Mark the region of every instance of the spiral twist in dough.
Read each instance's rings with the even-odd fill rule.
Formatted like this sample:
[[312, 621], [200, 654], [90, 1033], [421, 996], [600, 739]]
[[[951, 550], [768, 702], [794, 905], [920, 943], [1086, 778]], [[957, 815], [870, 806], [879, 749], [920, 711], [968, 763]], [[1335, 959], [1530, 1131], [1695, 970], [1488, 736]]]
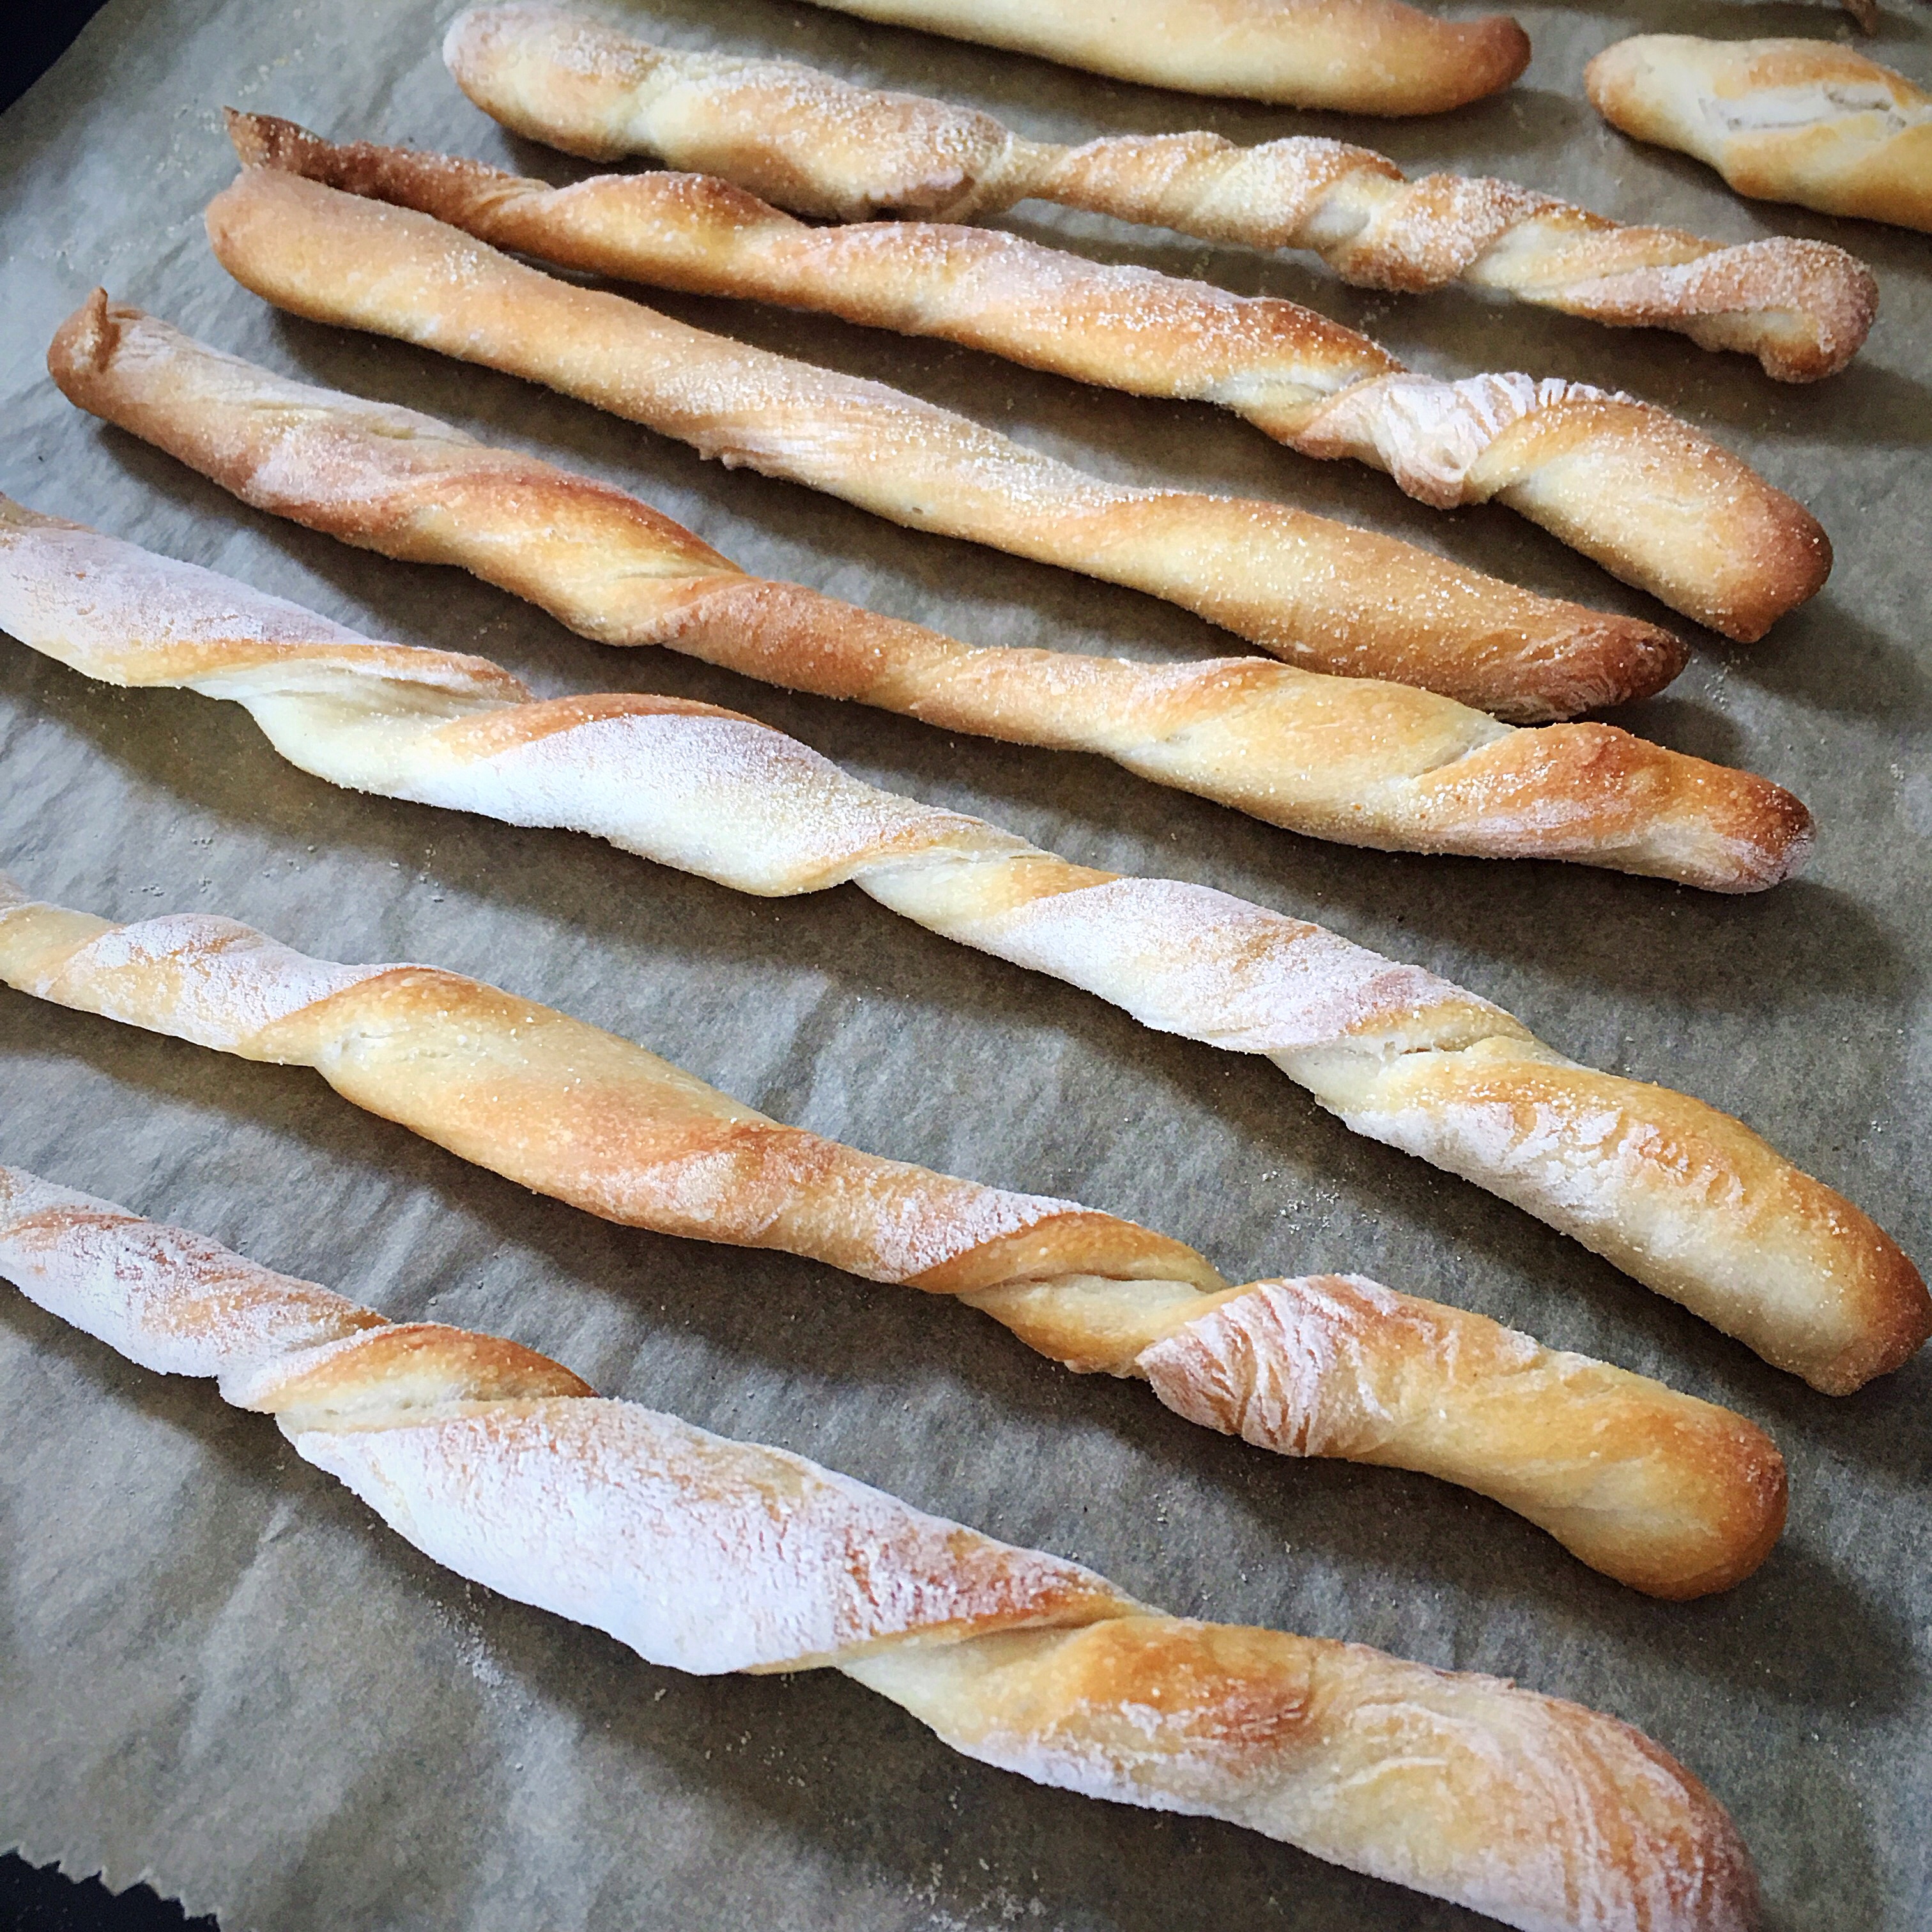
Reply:
[[659, 644], [770, 682], [906, 713], [943, 729], [1105, 755], [1136, 772], [1310, 835], [1384, 848], [1571, 860], [1732, 892], [1768, 888], [1799, 870], [1812, 847], [1812, 819], [1799, 800], [1768, 781], [1664, 748], [1601, 723], [1514, 729], [1452, 700], [1401, 685], [1330, 676], [1252, 658], [1163, 665], [1041, 650], [972, 646], [792, 584], [753, 578], [634, 496], [520, 453], [484, 446], [430, 416], [297, 382], [214, 350], [97, 291], [55, 336], [48, 364], [68, 397], [209, 475], [250, 504], [395, 557], [459, 566], [536, 603], [582, 634], [616, 646]]
[[1433, 1670], [1362, 1646], [1162, 1616], [1073, 1562], [999, 1542], [782, 1450], [722, 1438], [634, 1403], [602, 1399], [568, 1370], [514, 1342], [439, 1324], [397, 1324], [317, 1285], [275, 1274], [202, 1238], [0, 1166], [0, 1270], [37, 1304], [149, 1369], [218, 1378], [226, 1400], [272, 1414], [299, 1456], [346, 1484], [410, 1543], [461, 1576], [609, 1634], [651, 1662], [700, 1674], [837, 1668], [904, 1708], [956, 1750], [1040, 1782], [1144, 1808], [1227, 1819], [1342, 1865], [1454, 1900], [1534, 1932], [1744, 1932], [1756, 1923], [1756, 1884], [1748, 1853], [1725, 1811], [1688, 1771], [1628, 1724], [1486, 1676]]
[[319, 322], [374, 331], [534, 381], [692, 444], [703, 455], [808, 485], [906, 526], [972, 541], [1166, 598], [1306, 668], [1415, 684], [1521, 722], [1562, 717], [1661, 688], [1687, 661], [1682, 640], [1648, 623], [1540, 596], [1406, 544], [1275, 502], [1118, 483], [1079, 470], [967, 418], [879, 383], [762, 351], [528, 266], [428, 214], [364, 199], [270, 166], [250, 166], [208, 205], [206, 226], [218, 260], [245, 286], [283, 308]]
[[1820, 1388], [1844, 1390], [1903, 1361], [1932, 1330], [1932, 1298], [1898, 1246], [1848, 1201], [1797, 1170], [1741, 1124], [1696, 1100], [1570, 1063], [1492, 1004], [1416, 967], [1391, 962], [1319, 926], [1184, 881], [1120, 876], [1070, 863], [986, 822], [864, 784], [794, 739], [745, 716], [682, 700], [627, 693], [536, 700], [502, 668], [476, 657], [372, 642], [288, 602], [9, 504], [0, 526], [0, 625], [51, 657], [118, 684], [181, 686], [241, 703], [292, 763], [344, 786], [525, 824], [572, 828], [743, 892], [786, 896], [846, 883], [933, 932], [1094, 992], [1152, 1028], [1268, 1058], [1358, 1132], [1405, 1149], [1516, 1203]]
[[444, 51], [452, 76], [478, 104], [514, 131], [596, 160], [648, 152], [691, 171], [719, 175], [795, 212], [850, 220], [884, 213], [956, 221], [993, 214], [1030, 196], [1240, 246], [1312, 250], [1346, 281], [1413, 293], [1457, 282], [1606, 323], [1674, 328], [1707, 348], [1744, 351], [1780, 380], [1813, 380], [1843, 368], [1864, 341], [1876, 310], [1877, 284], [1865, 265], [1835, 246], [1784, 236], [1728, 245], [1673, 230], [1625, 225], [1504, 179], [1436, 174], [1409, 181], [1387, 156], [1332, 139], [1299, 136], [1244, 148], [1208, 132], [1106, 137], [1071, 148], [1022, 140], [988, 115], [920, 97], [863, 88], [803, 65], [662, 49], [556, 6], [516, 4], [473, 9], [452, 23]]
[[1366, 338], [1287, 301], [1236, 297], [1210, 285], [1092, 262], [994, 229], [904, 222], [812, 227], [716, 178], [656, 172], [597, 177], [558, 190], [470, 160], [368, 143], [329, 144], [286, 120], [230, 113], [229, 128], [242, 158], [433, 215], [494, 245], [601, 275], [829, 311], [853, 322], [941, 338], [1071, 376], [1142, 394], [1220, 403], [1300, 452], [1317, 458], [1352, 457], [1388, 472], [1406, 492], [1439, 508], [1498, 500], [1685, 614], [1735, 638], [1752, 639], [1823, 585], [1831, 547], [1814, 518], [1734, 456], [1659, 408], [1581, 383], [1506, 373], [1444, 381], [1408, 371]]

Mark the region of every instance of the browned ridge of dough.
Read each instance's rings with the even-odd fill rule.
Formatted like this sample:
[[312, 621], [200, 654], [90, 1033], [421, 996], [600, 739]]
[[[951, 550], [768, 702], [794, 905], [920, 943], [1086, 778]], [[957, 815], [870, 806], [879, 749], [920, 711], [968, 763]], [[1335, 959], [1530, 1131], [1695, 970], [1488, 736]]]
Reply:
[[1448, 562], [1419, 548], [1277, 504], [1114, 484], [1063, 464], [964, 418], [878, 384], [798, 363], [678, 323], [621, 297], [567, 283], [520, 264], [430, 216], [356, 196], [269, 167], [250, 167], [209, 205], [208, 228], [218, 260], [255, 293], [312, 320], [370, 329], [536, 381], [692, 444], [703, 454], [820, 489], [904, 525], [968, 539], [1168, 598], [1305, 668], [1418, 685], [1515, 721], [1538, 721], [1655, 692], [1678, 674], [1688, 656], [1683, 641], [1652, 625], [1541, 597]]
[[814, 228], [716, 178], [655, 172], [596, 177], [560, 190], [465, 159], [364, 142], [334, 144], [273, 116], [230, 115], [230, 132], [244, 160], [433, 216], [496, 247], [602, 276], [819, 310], [855, 322], [939, 337], [1074, 378], [1145, 394], [1220, 402], [1296, 450], [1317, 458], [1353, 458], [1388, 471], [1408, 494], [1440, 508], [1499, 500], [1669, 606], [1732, 638], [1751, 640], [1823, 586], [1831, 547], [1815, 518], [1732, 454], [1661, 409], [1580, 384], [1503, 374], [1448, 382], [1409, 374], [1370, 339], [1284, 300], [1236, 297], [1204, 284], [1094, 263], [998, 230], [900, 221]]

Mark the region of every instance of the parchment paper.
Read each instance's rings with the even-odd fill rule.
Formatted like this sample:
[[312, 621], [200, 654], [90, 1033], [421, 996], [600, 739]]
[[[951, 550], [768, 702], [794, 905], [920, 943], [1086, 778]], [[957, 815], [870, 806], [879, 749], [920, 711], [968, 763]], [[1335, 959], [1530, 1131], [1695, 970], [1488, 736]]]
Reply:
[[[238, 710], [180, 693], [112, 692], [0, 639], [0, 860], [38, 894], [116, 916], [218, 909], [330, 958], [428, 960], [478, 974], [633, 1036], [771, 1114], [896, 1156], [1121, 1212], [1200, 1245], [1232, 1276], [1356, 1268], [1726, 1401], [1768, 1426], [1790, 1459], [1791, 1528], [1759, 1576], [1714, 1601], [1662, 1606], [1598, 1578], [1503, 1510], [1419, 1477], [1272, 1458], [1184, 1424], [1137, 1386], [1071, 1377], [968, 1310], [796, 1262], [628, 1232], [520, 1191], [349, 1106], [319, 1082], [0, 994], [0, 1157], [190, 1226], [406, 1318], [432, 1314], [540, 1346], [608, 1390], [803, 1453], [1004, 1537], [1070, 1553], [1176, 1611], [1360, 1639], [1442, 1665], [1498, 1671], [1634, 1720], [1711, 1781], [1756, 1850], [1776, 1928], [1910, 1928], [1931, 1913], [1927, 1358], [1850, 1400], [1817, 1396], [1490, 1196], [1348, 1134], [1265, 1064], [1152, 1035], [1087, 996], [930, 936], [851, 891], [758, 902], [596, 844], [340, 792], [282, 763]], [[1884, 310], [1864, 356], [1831, 383], [1780, 388], [1745, 360], [1459, 295], [1378, 298], [1308, 266], [1023, 207], [1015, 225], [1109, 255], [1312, 300], [1432, 371], [1521, 368], [1631, 388], [1702, 423], [1815, 507], [1838, 546], [1828, 590], [1758, 646], [1702, 646], [1678, 684], [1621, 722], [1790, 784], [1822, 823], [1808, 877], [1744, 902], [1576, 868], [1380, 856], [1303, 841], [1089, 760], [950, 738], [874, 711], [793, 697], [666, 655], [602, 650], [462, 574], [392, 564], [264, 518], [61, 399], [41, 364], [50, 332], [94, 284], [271, 367], [421, 407], [633, 487], [743, 562], [973, 638], [1171, 658], [1237, 648], [1225, 634], [1138, 595], [896, 528], [488, 373], [284, 319], [230, 282], [206, 250], [200, 211], [233, 170], [214, 117], [223, 102], [292, 115], [329, 134], [431, 144], [566, 179], [573, 164], [508, 140], [448, 81], [436, 50], [455, 0], [116, 0], [0, 125], [2, 488], [30, 503], [246, 578], [377, 635], [484, 652], [550, 691], [657, 688], [750, 710], [878, 782], [989, 815], [1082, 862], [1193, 879], [1314, 917], [1493, 996], [1579, 1058], [1684, 1088], [1736, 1112], [1932, 1256], [1921, 1171], [1932, 1093], [1926, 502], [1932, 488], [1932, 288], [1924, 237], [1735, 200], [1707, 171], [1600, 128], [1580, 93], [1587, 55], [1630, 31], [1844, 33], [1824, 7], [1651, 1], [1520, 8], [1538, 58], [1510, 94], [1437, 121], [1378, 124], [1171, 96], [769, 0], [667, 0], [648, 17], [679, 41], [776, 51], [982, 104], [1036, 135], [1210, 126], [1243, 141], [1312, 129], [1729, 238], [1781, 231], [1842, 238], [1878, 268]], [[1223, 1826], [1101, 1805], [974, 1766], [837, 1676], [697, 1682], [438, 1571], [208, 1385], [148, 1375], [0, 1289], [0, 1845], [160, 1888], [238, 1928], [1463, 1928], [1476, 1920]], [[675, 314], [956, 405], [1108, 474], [1278, 496], [1388, 530], [1538, 587], [1656, 616], [1644, 601], [1501, 508], [1438, 516], [1361, 467], [1300, 460], [1232, 418], [1088, 390], [959, 350], [744, 305], [666, 298]], [[1932, 78], [1932, 34], [1893, 1], [1878, 55]]]

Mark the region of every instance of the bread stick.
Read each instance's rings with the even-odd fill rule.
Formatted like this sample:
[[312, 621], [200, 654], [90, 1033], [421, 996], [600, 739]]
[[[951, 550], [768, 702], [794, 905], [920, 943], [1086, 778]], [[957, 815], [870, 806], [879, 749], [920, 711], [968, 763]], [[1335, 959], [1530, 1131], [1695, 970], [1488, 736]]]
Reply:
[[718, 178], [658, 172], [597, 177], [559, 190], [470, 160], [368, 143], [329, 144], [286, 120], [231, 114], [230, 128], [243, 158], [433, 215], [497, 247], [602, 276], [833, 313], [849, 321], [940, 338], [1056, 373], [1144, 394], [1222, 403], [1298, 452], [1322, 458], [1352, 457], [1388, 472], [1407, 494], [1441, 508], [1502, 501], [1670, 607], [1735, 638], [1754, 639], [1823, 585], [1832, 553], [1814, 518], [1738, 460], [1664, 410], [1588, 385], [1514, 374], [1442, 381], [1408, 372], [1367, 338], [1288, 302], [1238, 298], [1207, 284], [1094, 263], [994, 230], [903, 222], [812, 228]]
[[1901, 74], [1850, 47], [1810, 39], [1711, 40], [1673, 34], [1626, 38], [1596, 56], [1586, 71], [1589, 100], [1609, 122], [1628, 136], [1686, 153], [1714, 169], [1733, 190], [1746, 196], [1932, 232], [1932, 96]]
[[793, 585], [748, 578], [695, 536], [622, 491], [519, 454], [484, 447], [433, 418], [292, 382], [215, 351], [97, 290], [53, 338], [49, 369], [72, 400], [180, 458], [250, 504], [388, 556], [458, 566], [535, 602], [579, 633], [612, 645], [660, 644], [770, 682], [904, 712], [946, 730], [1101, 754], [1144, 776], [1310, 835], [1385, 848], [1570, 859], [1732, 892], [1766, 888], [1800, 869], [1812, 844], [1811, 818], [1796, 798], [1766, 780], [1664, 749], [1603, 724], [1520, 729], [1413, 687], [1325, 676], [1252, 658], [1164, 666], [1040, 650], [970, 646]]
[[0, 1168], [0, 1271], [39, 1306], [149, 1369], [216, 1378], [226, 1401], [272, 1416], [298, 1456], [342, 1481], [417, 1550], [473, 1582], [608, 1633], [650, 1662], [702, 1674], [837, 1669], [904, 1707], [957, 1750], [1039, 1782], [1144, 1808], [1227, 1819], [1324, 1858], [1541, 1932], [1745, 1932], [1757, 1922], [1756, 1875], [1732, 1822], [1694, 1776], [1630, 1725], [1491, 1677], [1428, 1669], [1362, 1646], [1166, 1616], [1072, 1562], [1001, 1543], [787, 1452], [721, 1437], [632, 1402], [602, 1399], [568, 1369], [515, 1342], [437, 1323], [398, 1324], [318, 1285], [274, 1273], [194, 1232], [154, 1222], [11, 1168]]
[[1685, 662], [1682, 644], [1654, 626], [1538, 597], [1403, 544], [1275, 504], [1117, 484], [1082, 472], [957, 416], [878, 384], [791, 361], [687, 326], [616, 296], [580, 287], [520, 264], [431, 217], [359, 198], [274, 169], [254, 167], [218, 196], [208, 208], [208, 234], [222, 264], [254, 292], [309, 319], [373, 330], [534, 380], [693, 444], [702, 454], [817, 488], [904, 525], [972, 540], [1164, 596], [1307, 668], [1418, 685], [1520, 721], [1563, 716], [1661, 688]]
[[1176, 1240], [1071, 1202], [1004, 1191], [875, 1156], [767, 1119], [632, 1043], [487, 985], [427, 967], [351, 968], [308, 958], [230, 920], [179, 916], [123, 926], [8, 897], [0, 906], [0, 961], [8, 982], [39, 996], [253, 1059], [310, 1066], [346, 1098], [518, 1183], [612, 1220], [678, 1236], [804, 1255], [863, 1278], [957, 1297], [1069, 1369], [1147, 1381], [1165, 1406], [1190, 1420], [1277, 1453], [1410, 1468], [1492, 1497], [1545, 1530], [1589, 1566], [1653, 1595], [1685, 1599], [1730, 1587], [1760, 1565], [1780, 1534], [1786, 1507], [1784, 1462], [1769, 1438], [1740, 1416], [1586, 1357], [1551, 1349], [1478, 1315], [1396, 1294], [1359, 1276], [1273, 1279], [1231, 1288], [1202, 1256]]
[[1508, 87], [1528, 64], [1531, 43], [1516, 21], [1499, 15], [1451, 22], [1394, 0], [1142, 0], [1126, 13], [1102, 0], [1064, 0], [1046, 8], [1022, 0], [816, 0], [838, 11], [1036, 56], [1113, 77], [1198, 94], [1242, 98], [1290, 106], [1394, 116], [1442, 112]]
[[647, 152], [682, 170], [721, 176], [794, 212], [850, 220], [890, 214], [951, 222], [985, 218], [1030, 196], [1244, 247], [1311, 250], [1346, 282], [1413, 293], [1457, 282], [1609, 324], [1670, 328], [1710, 349], [1747, 352], [1778, 380], [1808, 382], [1841, 369], [1864, 342], [1876, 311], [1877, 284], [1864, 265], [1834, 246], [1782, 236], [1731, 246], [1674, 230], [1623, 225], [1532, 189], [1498, 179], [1435, 174], [1410, 181], [1387, 156], [1325, 137], [1294, 136], [1244, 149], [1208, 132], [1106, 137], [1072, 148], [1022, 140], [988, 115], [921, 97], [867, 89], [796, 64], [662, 49], [557, 6], [524, 4], [475, 8], [454, 21], [444, 44], [449, 70], [476, 104], [514, 131], [594, 160]]
[[179, 685], [243, 704], [284, 757], [330, 782], [369, 792], [602, 836], [624, 849], [754, 895], [786, 896], [846, 882], [930, 930], [1094, 992], [1154, 1029], [1268, 1058], [1352, 1127], [1460, 1174], [1522, 1207], [1821, 1389], [1843, 1393], [1905, 1360], [1932, 1330], [1932, 1299], [1904, 1254], [1849, 1202], [1797, 1171], [1741, 1124], [1692, 1099], [1570, 1063], [1486, 1000], [1306, 922], [1183, 882], [1122, 877], [1070, 863], [986, 822], [864, 785], [799, 742], [747, 717], [685, 700], [631, 694], [536, 700], [502, 668], [475, 657], [370, 642], [280, 599], [8, 504], [0, 530], [0, 628], [86, 674], [124, 685]]

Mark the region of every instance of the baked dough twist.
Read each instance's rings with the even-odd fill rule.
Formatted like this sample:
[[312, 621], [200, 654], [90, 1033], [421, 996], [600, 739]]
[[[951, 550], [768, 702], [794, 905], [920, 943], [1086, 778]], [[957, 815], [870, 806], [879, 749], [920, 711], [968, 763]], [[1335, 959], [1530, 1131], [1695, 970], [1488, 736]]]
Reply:
[[1932, 97], [1905, 76], [1851, 48], [1810, 39], [1713, 40], [1660, 34], [1627, 38], [1598, 53], [1586, 70], [1586, 92], [1599, 113], [1625, 134], [1688, 154], [1711, 166], [1739, 194], [1932, 231]]
[[873, 788], [758, 721], [700, 704], [638, 694], [536, 700], [501, 668], [475, 657], [370, 642], [279, 598], [10, 506], [0, 548], [0, 625], [53, 658], [114, 683], [178, 685], [243, 704], [284, 756], [338, 784], [526, 824], [570, 827], [743, 892], [787, 896], [847, 882], [930, 930], [1094, 992], [1154, 1028], [1269, 1058], [1355, 1130], [1414, 1153], [1513, 1201], [1821, 1389], [1843, 1393], [1904, 1360], [1932, 1330], [1932, 1298], [1899, 1248], [1849, 1202], [1797, 1171], [1742, 1124], [1695, 1100], [1569, 1063], [1487, 1000], [1306, 922], [1182, 881], [1122, 877], [1070, 863], [986, 822]]
[[598, 177], [557, 190], [474, 161], [368, 143], [329, 144], [286, 120], [230, 113], [229, 127], [242, 158], [433, 215], [496, 246], [598, 274], [833, 313], [849, 321], [944, 338], [1072, 377], [1148, 395], [1220, 402], [1302, 454], [1353, 458], [1388, 472], [1406, 493], [1440, 508], [1499, 500], [1683, 614], [1736, 638], [1752, 640], [1822, 586], [1831, 566], [1828, 541], [1810, 514], [1737, 458], [1663, 410], [1582, 384], [1508, 373], [1447, 382], [1408, 372], [1366, 338], [1289, 302], [1239, 298], [1207, 284], [1092, 262], [994, 230], [902, 222], [812, 228], [719, 178], [657, 172]]
[[862, 88], [802, 65], [662, 49], [559, 7], [518, 4], [473, 9], [452, 22], [443, 50], [452, 74], [476, 104], [514, 131], [595, 160], [648, 152], [688, 171], [721, 176], [794, 212], [849, 220], [885, 213], [954, 221], [987, 217], [1030, 196], [1240, 246], [1313, 250], [1345, 281], [1412, 292], [1458, 282], [1610, 324], [1672, 328], [1706, 347], [1748, 352], [1780, 380], [1810, 381], [1841, 369], [1864, 340], [1876, 310], [1877, 285], [1868, 268], [1840, 248], [1788, 237], [1727, 245], [1672, 230], [1626, 226], [1538, 191], [1498, 179], [1434, 174], [1410, 182], [1388, 157], [1333, 140], [1301, 136], [1244, 149], [1207, 132], [1101, 138], [1073, 148], [1024, 140], [987, 115], [921, 97]]
[[525, 266], [430, 216], [362, 199], [272, 168], [251, 167], [209, 204], [208, 231], [222, 265], [255, 293], [309, 319], [373, 330], [536, 381], [691, 443], [703, 454], [819, 488], [902, 524], [971, 540], [1166, 597], [1307, 668], [1420, 685], [1517, 720], [1562, 716], [1662, 688], [1686, 661], [1682, 642], [1652, 626], [1536, 596], [1406, 544], [1276, 504], [1113, 484], [1071, 467], [963, 418], [876, 383], [790, 360], [680, 323], [615, 295], [580, 287]]
[[416, 1548], [471, 1581], [608, 1633], [650, 1661], [702, 1674], [837, 1668], [902, 1706], [964, 1754], [1042, 1783], [1142, 1807], [1228, 1819], [1342, 1865], [1449, 1899], [1536, 1932], [1744, 1932], [1756, 1922], [1756, 1880], [1736, 1826], [1696, 1778], [1630, 1725], [1491, 1677], [1430, 1670], [1362, 1646], [1162, 1616], [1076, 1563], [1000, 1543], [784, 1451], [722, 1438], [633, 1403], [601, 1399], [570, 1370], [514, 1342], [435, 1323], [397, 1324], [320, 1286], [274, 1273], [205, 1238], [0, 1166], [0, 1270], [38, 1304], [147, 1368], [215, 1378], [226, 1401], [272, 1415], [299, 1456], [344, 1482]]
[[1550, 1350], [1479, 1315], [1396, 1294], [1360, 1276], [1316, 1276], [1229, 1286], [1202, 1256], [1176, 1240], [1071, 1202], [1003, 1191], [868, 1154], [766, 1118], [630, 1042], [461, 976], [420, 966], [351, 968], [308, 958], [230, 920], [188, 915], [122, 926], [22, 899], [0, 874], [0, 977], [39, 996], [256, 1060], [311, 1066], [346, 1098], [518, 1183], [616, 1222], [682, 1237], [801, 1254], [862, 1277], [958, 1298], [1072, 1370], [1142, 1379], [1186, 1419], [1280, 1453], [1414, 1468], [1489, 1496], [1545, 1529], [1591, 1567], [1653, 1594], [1683, 1599], [1730, 1586], [1760, 1565], [1781, 1532], [1786, 1503], [1783, 1461], [1768, 1436], [1738, 1415], [1586, 1357]]
[[174, 454], [254, 506], [409, 561], [456, 564], [535, 602], [579, 633], [614, 645], [659, 644], [767, 681], [907, 713], [944, 729], [1101, 754], [1141, 774], [1308, 834], [1384, 848], [1570, 859], [1728, 892], [1764, 889], [1800, 869], [1811, 847], [1811, 818], [1796, 798], [1767, 781], [1654, 746], [1609, 725], [1574, 724], [1521, 730], [1413, 687], [1324, 676], [1252, 658], [1165, 666], [1042, 650], [971, 646], [792, 585], [748, 577], [689, 532], [622, 491], [521, 454], [485, 447], [429, 416], [295, 382], [212, 350], [97, 291], [56, 334], [47, 359], [56, 381], [74, 401]]
[[1497, 15], [1452, 23], [1394, 0], [1141, 0], [1126, 13], [1106, 0], [1060, 0], [1044, 8], [1030, 0], [816, 0], [838, 11], [1034, 55], [1110, 76], [1199, 94], [1243, 98], [1292, 106], [1394, 116], [1444, 112], [1508, 87], [1528, 65], [1531, 42], [1515, 20]]

